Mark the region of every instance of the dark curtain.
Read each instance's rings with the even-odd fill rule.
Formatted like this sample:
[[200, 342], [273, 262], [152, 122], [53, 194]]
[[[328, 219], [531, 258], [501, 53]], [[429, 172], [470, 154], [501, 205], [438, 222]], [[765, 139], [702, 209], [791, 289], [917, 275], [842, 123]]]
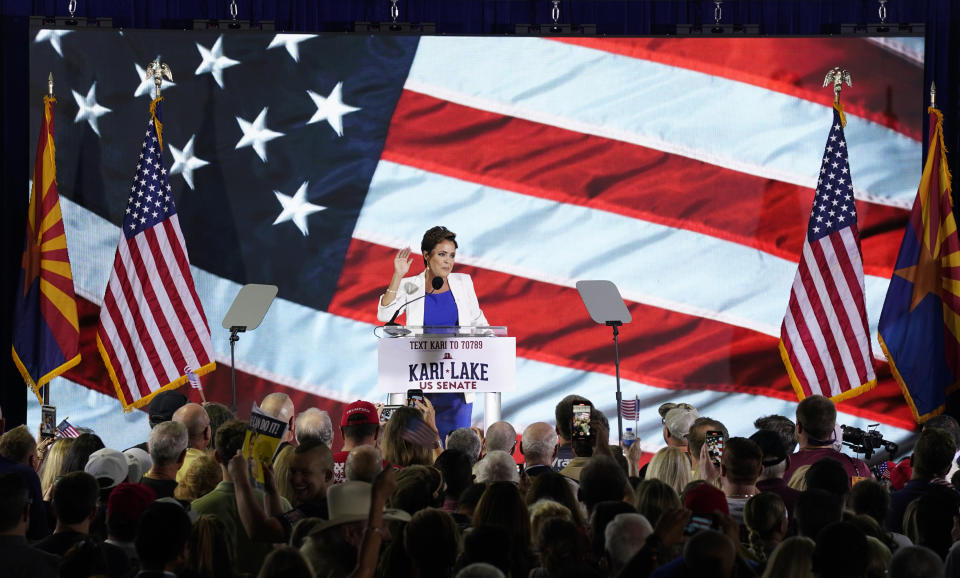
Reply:
[[[26, 57], [31, 16], [68, 17], [67, 0], [0, 0], [0, 103], [4, 130], [0, 142], [0, 166], [3, 260], [0, 266], [0, 403], [9, 426], [25, 422], [26, 389], [10, 357], [10, 326], [22, 249], [27, 186], [33, 153], [28, 151], [29, 131], [37, 128], [27, 126], [29, 64]], [[923, 23], [926, 29], [926, 85], [935, 80], [938, 91], [937, 103], [945, 115], [945, 134], [952, 174], [960, 174], [960, 6], [953, 0], [890, 0], [887, 7], [889, 23]], [[877, 0], [755, 0], [722, 2], [722, 22], [729, 24], [756, 24], [763, 35], [806, 35], [839, 34], [843, 24], [862, 24], [879, 22]], [[714, 23], [715, 7], [713, 0], [561, 0], [559, 21], [576, 25], [594, 24], [599, 35], [646, 35], [673, 34], [677, 24], [701, 25]], [[398, 0], [399, 21], [435, 24], [437, 34], [497, 35], [513, 33], [516, 24], [550, 24], [552, 3], [545, 0]], [[252, 22], [273, 21], [279, 31], [351, 31], [355, 21], [381, 22], [390, 20], [389, 0], [237, 0], [238, 18]], [[78, 0], [76, 18], [110, 17], [115, 28], [184, 28], [196, 20], [231, 18], [228, 0]]]

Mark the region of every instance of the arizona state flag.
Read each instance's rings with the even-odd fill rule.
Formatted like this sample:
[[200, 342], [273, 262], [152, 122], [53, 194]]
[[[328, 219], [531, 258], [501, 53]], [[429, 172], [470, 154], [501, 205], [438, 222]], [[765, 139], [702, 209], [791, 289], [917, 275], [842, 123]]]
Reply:
[[45, 96], [41, 131], [39, 136], [32, 191], [28, 212], [28, 219], [14, 316], [12, 356], [25, 381], [40, 399], [39, 388], [54, 378], [80, 362], [78, 318], [74, 287], [56, 181], [54, 134], [54, 96]]
[[893, 372], [918, 424], [944, 411], [948, 395], [957, 389], [960, 372], [960, 248], [951, 197], [951, 179], [945, 155], [941, 112], [930, 107], [930, 136], [927, 158], [918, 192], [906, 230], [884, 304], [879, 325], [879, 340]]

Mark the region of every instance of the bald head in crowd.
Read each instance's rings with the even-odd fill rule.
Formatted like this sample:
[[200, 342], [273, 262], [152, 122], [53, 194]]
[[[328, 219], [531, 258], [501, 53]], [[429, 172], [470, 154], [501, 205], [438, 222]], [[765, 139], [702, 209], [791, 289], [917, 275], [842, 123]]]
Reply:
[[182, 423], [186, 427], [188, 435], [188, 447], [200, 450], [204, 450], [209, 446], [211, 437], [210, 420], [206, 411], [201, 405], [194, 403], [188, 403], [176, 410], [171, 421]]
[[551, 466], [559, 448], [559, 438], [554, 427], [544, 422], [537, 422], [527, 426], [523, 433], [520, 445], [520, 450], [524, 457], [525, 464], [527, 468], [538, 465]]
[[288, 394], [277, 392], [266, 395], [258, 407], [265, 413], [288, 424], [288, 430], [281, 442], [289, 442], [294, 439], [295, 429], [295, 406]]
[[304, 440], [309, 438], [317, 440], [326, 445], [328, 448], [332, 446], [333, 436], [333, 427], [331, 419], [328, 413], [315, 407], [311, 407], [297, 415], [295, 421], [295, 436], [298, 443], [303, 443]]
[[490, 425], [487, 429], [483, 442], [484, 453], [488, 453], [494, 451], [503, 451], [509, 454], [512, 454], [516, 445], [516, 431], [512, 425], [504, 421], [499, 421]]
[[372, 484], [377, 476], [382, 470], [383, 461], [379, 449], [373, 446], [365, 445], [361, 445], [351, 450], [347, 457], [345, 464], [345, 476], [347, 481], [360, 481], [367, 482]]

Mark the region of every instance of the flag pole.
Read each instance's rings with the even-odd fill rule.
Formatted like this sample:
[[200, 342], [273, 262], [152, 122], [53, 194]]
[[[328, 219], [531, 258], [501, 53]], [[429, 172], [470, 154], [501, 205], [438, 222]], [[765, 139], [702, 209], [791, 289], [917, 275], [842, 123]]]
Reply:
[[930, 108], [936, 108], [936, 89], [935, 82], [932, 81], [930, 91]]
[[[42, 386], [41, 390], [42, 404], [45, 405], [50, 405], [50, 387], [48, 382]], [[50, 98], [54, 98], [54, 79], [53, 79], [52, 70], [48, 75], [48, 95]], [[42, 422], [42, 415], [41, 420]]]

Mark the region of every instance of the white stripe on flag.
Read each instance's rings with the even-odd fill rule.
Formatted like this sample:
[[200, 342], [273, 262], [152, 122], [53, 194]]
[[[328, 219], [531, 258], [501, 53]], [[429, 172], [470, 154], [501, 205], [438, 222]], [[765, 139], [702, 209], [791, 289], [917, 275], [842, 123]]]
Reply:
[[[819, 165], [820, 150], [804, 145], [822, 133], [824, 120], [831, 115], [828, 98], [825, 106], [742, 82], [551, 40], [528, 38], [504, 38], [492, 43], [482, 38], [422, 37], [405, 88], [466, 106], [644, 146], [700, 160], [740, 172], [814, 188], [817, 176], [809, 168]], [[890, 172], [890, 165], [921, 168], [921, 153], [916, 141], [893, 130], [848, 114], [847, 139], [858, 144], [855, 166], [852, 172], [858, 198], [909, 209], [916, 194], [916, 175], [908, 171]], [[704, 130], [717, 124], [716, 110], [724, 110], [723, 130]], [[769, 143], [793, 143], [786, 148]], [[696, 106], [709, 100], [711, 107]]]

